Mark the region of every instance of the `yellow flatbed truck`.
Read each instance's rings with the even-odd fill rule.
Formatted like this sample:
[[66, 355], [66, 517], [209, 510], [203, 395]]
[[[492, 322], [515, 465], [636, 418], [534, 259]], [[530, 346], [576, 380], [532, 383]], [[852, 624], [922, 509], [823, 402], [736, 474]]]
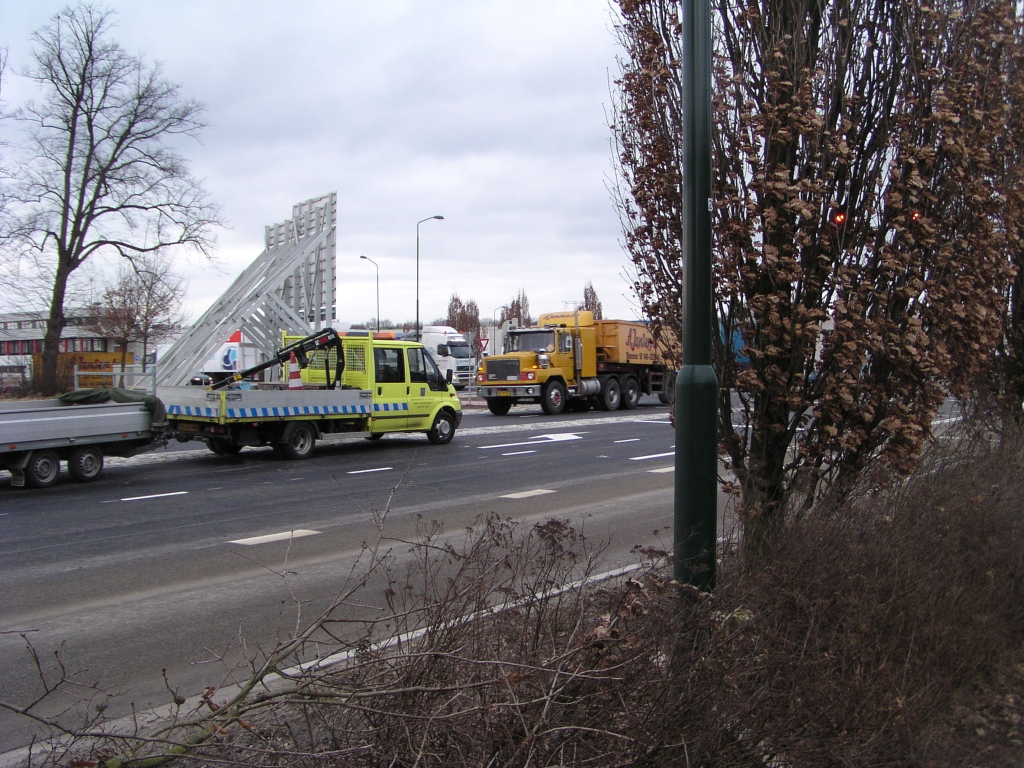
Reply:
[[294, 389], [203, 389], [196, 387], [160, 387], [157, 394], [167, 408], [168, 430], [179, 441], [203, 440], [214, 453], [233, 454], [245, 447], [270, 445], [282, 458], [303, 459], [312, 453], [318, 438], [335, 433], [361, 434], [372, 440], [390, 433], [425, 433], [432, 443], [442, 445], [451, 441], [463, 415], [455, 390], [420, 343], [373, 338], [365, 332], [352, 331], [344, 335], [329, 329], [284, 346], [271, 361], [241, 372], [223, 383], [228, 386], [240, 384], [253, 372], [288, 361], [293, 353], [304, 371], [324, 369], [318, 380], [326, 384]]
[[503, 354], [485, 357], [477, 371], [477, 392], [486, 400], [489, 410], [496, 415], [506, 415], [514, 404], [539, 403], [546, 414], [557, 414], [566, 409], [584, 411], [594, 406], [604, 410], [635, 409], [642, 394], [657, 394], [664, 400], [672, 386], [672, 376], [649, 328], [643, 323], [620, 320], [594, 320], [592, 311], [545, 313], [539, 317], [538, 326], [508, 332]]

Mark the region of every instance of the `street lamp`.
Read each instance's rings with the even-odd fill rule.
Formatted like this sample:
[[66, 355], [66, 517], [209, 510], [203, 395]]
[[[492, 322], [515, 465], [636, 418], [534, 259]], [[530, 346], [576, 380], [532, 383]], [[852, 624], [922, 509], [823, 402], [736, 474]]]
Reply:
[[420, 329], [419, 308], [419, 245], [420, 241], [419, 234], [419, 225], [430, 220], [442, 220], [445, 218], [441, 215], [435, 215], [416, 222], [416, 322], [415, 332], [418, 341], [421, 337]]
[[380, 316], [379, 293], [379, 268], [376, 262], [362, 254], [359, 258], [367, 261], [374, 265], [376, 270], [376, 304], [377, 308], [376, 310], [377, 332], [380, 333]]

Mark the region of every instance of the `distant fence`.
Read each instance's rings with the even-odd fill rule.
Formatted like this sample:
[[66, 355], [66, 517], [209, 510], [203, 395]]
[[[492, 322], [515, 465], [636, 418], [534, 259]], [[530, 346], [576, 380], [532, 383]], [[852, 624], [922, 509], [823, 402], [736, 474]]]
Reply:
[[123, 371], [119, 366], [113, 366], [108, 370], [97, 370], [95, 365], [82, 366], [74, 365], [74, 388], [121, 388], [147, 392], [155, 395], [156, 385], [156, 373], [155, 366], [149, 366], [144, 372], [141, 366], [126, 366]]

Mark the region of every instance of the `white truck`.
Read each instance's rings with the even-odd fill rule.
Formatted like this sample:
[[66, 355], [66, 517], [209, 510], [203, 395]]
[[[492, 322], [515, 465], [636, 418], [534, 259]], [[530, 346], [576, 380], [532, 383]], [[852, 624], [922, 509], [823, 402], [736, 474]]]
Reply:
[[476, 362], [471, 344], [462, 333], [449, 326], [424, 326], [421, 336], [421, 342], [436, 362], [443, 376], [451, 372], [453, 386], [457, 389], [463, 389], [471, 383], [476, 370]]

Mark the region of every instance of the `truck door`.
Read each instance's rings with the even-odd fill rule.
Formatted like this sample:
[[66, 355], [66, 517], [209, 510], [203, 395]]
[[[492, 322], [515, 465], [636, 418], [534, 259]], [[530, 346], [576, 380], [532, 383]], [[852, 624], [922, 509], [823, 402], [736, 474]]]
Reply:
[[373, 348], [375, 380], [373, 388], [374, 417], [372, 431], [377, 432], [399, 431], [407, 428], [409, 421], [409, 384], [407, 380], [405, 350], [400, 347], [379, 346], [375, 344]]
[[448, 388], [444, 378], [431, 357], [423, 348], [408, 348], [407, 354], [409, 377], [409, 428], [428, 430], [431, 425], [429, 419], [438, 403], [448, 397]]

